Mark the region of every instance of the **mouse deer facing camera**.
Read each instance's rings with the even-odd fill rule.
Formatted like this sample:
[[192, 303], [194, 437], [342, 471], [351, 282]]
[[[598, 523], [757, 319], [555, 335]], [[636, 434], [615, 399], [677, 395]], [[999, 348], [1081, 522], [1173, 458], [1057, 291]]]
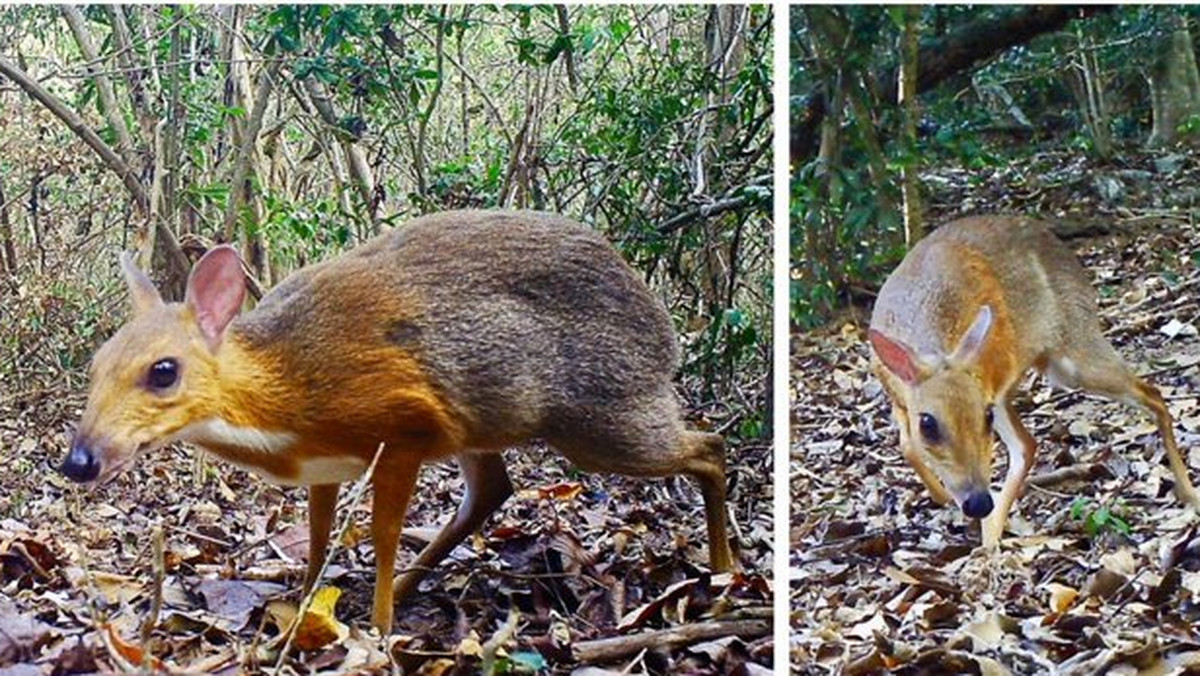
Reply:
[[[939, 505], [954, 501], [969, 518], [982, 519], [983, 543], [990, 547], [998, 544], [1014, 501], [1019, 497], [1035, 458], [1036, 443], [1018, 417], [1011, 399], [1026, 373], [1035, 368], [1060, 385], [1082, 389], [1141, 408], [1153, 416], [1164, 443], [1178, 498], [1200, 511], [1200, 500], [1175, 441], [1172, 418], [1158, 390], [1134, 375], [1101, 332], [1095, 295], [1087, 274], [1071, 251], [1042, 223], [1025, 217], [983, 216], [964, 219], [943, 225], [917, 244], [885, 282], [875, 304], [868, 337], [874, 353], [873, 368], [891, 399], [903, 454]], [[990, 488], [994, 429], [1010, 453], [1007, 475], [997, 497]]]
[[[698, 481], [705, 505], [711, 568], [727, 572], [735, 566], [726, 530], [725, 444], [719, 435], [685, 430], [671, 379], [679, 363], [675, 334], [664, 306], [600, 234], [563, 218], [535, 212], [461, 211], [420, 217], [334, 259], [299, 270], [270, 291], [252, 312], [240, 313], [247, 285], [241, 262], [230, 246], [212, 248], [193, 268], [182, 303], [165, 303], [147, 276], [125, 255], [121, 263], [134, 305], [133, 318], [99, 349], [92, 362], [88, 403], [61, 472], [77, 482], [110, 480], [145, 452], [174, 440], [188, 441], [276, 483], [309, 487], [311, 542], [306, 589], [312, 586], [326, 554], [340, 484], [360, 477], [375, 457], [371, 533], [377, 562], [372, 621], [386, 635], [392, 628], [394, 599], [413, 593], [425, 570], [435, 565], [503, 503], [513, 491], [500, 450], [538, 438], [584, 469], [650, 477], [685, 474]], [[465, 479], [466, 493], [458, 511], [393, 587], [394, 556], [421, 464], [454, 455]]]

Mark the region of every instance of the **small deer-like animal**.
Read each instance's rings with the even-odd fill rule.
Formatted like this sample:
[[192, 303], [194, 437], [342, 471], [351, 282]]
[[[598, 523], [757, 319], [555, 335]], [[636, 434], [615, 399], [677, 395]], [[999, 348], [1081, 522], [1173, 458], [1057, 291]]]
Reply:
[[[394, 600], [414, 591], [423, 571], [437, 564], [513, 493], [500, 450], [539, 437], [584, 469], [640, 476], [689, 475], [698, 481], [705, 504], [711, 568], [726, 572], [735, 566], [726, 530], [725, 445], [720, 435], [685, 430], [671, 379], [679, 361], [675, 335], [666, 309], [600, 234], [560, 217], [532, 212], [460, 211], [421, 217], [329, 261], [304, 268], [284, 280], [251, 311], [241, 315], [247, 283], [240, 260], [230, 246], [215, 247], [194, 266], [183, 303], [165, 303], [149, 278], [124, 255], [121, 266], [134, 304], [134, 317], [98, 350], [91, 365], [91, 387], [85, 412], [61, 471], [78, 482], [103, 482], [119, 473], [145, 452], [174, 440], [187, 440], [277, 483], [309, 487], [311, 542], [306, 589], [311, 588], [326, 554], [340, 484], [360, 476], [376, 456], [371, 534], [377, 565], [372, 621], [384, 634], [392, 629]], [[392, 593], [395, 556], [406, 511], [421, 464], [454, 455], [465, 479], [466, 495], [457, 513], [418, 557]]]
[[[943, 225], [917, 244], [885, 282], [874, 307], [869, 336], [874, 353], [873, 368], [891, 399], [903, 454], [939, 505], [955, 501], [967, 517], [983, 520], [982, 535], [985, 546], [998, 545], [1013, 503], [1022, 492], [1035, 457], [1036, 444], [1017, 416], [1011, 398], [1030, 368], [1045, 374], [1056, 384], [1079, 388], [1138, 407], [1154, 416], [1175, 481], [1177, 498], [1200, 511], [1200, 496], [1189, 479], [1188, 468], [1176, 444], [1172, 418], [1159, 392], [1134, 374], [1102, 334], [1090, 278], [1071, 251], [1043, 223], [1024, 217], [987, 216], [968, 218]], [[997, 500], [990, 491], [994, 429], [1009, 450], [1008, 472]]]

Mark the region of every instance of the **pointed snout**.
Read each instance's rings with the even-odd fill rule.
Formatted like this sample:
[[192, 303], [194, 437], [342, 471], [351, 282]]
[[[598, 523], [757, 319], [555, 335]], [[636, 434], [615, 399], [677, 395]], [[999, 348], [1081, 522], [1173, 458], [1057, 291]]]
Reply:
[[80, 483], [88, 483], [96, 480], [100, 474], [101, 468], [101, 463], [96, 453], [86, 440], [77, 434], [72, 441], [71, 447], [60, 468], [61, 473], [73, 481]]
[[982, 519], [988, 516], [993, 510], [993, 501], [989, 490], [984, 489], [971, 492], [961, 504], [962, 511], [967, 516], [974, 519]]

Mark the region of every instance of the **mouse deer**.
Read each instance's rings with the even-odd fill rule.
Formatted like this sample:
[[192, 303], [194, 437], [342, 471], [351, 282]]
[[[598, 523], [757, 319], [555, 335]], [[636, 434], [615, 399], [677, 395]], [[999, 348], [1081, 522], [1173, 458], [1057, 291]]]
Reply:
[[[216, 246], [194, 265], [182, 303], [165, 303], [150, 280], [126, 254], [121, 263], [133, 303], [133, 318], [100, 348], [91, 363], [88, 403], [61, 470], [75, 482], [102, 482], [118, 474], [144, 453], [175, 440], [188, 441], [276, 483], [308, 487], [311, 536], [307, 590], [326, 555], [340, 484], [358, 478], [378, 455], [374, 471], [371, 535], [377, 560], [372, 622], [385, 635], [392, 629], [394, 599], [414, 592], [424, 570], [436, 565], [509, 497], [513, 490], [500, 450], [540, 438], [583, 469], [649, 477], [685, 474], [697, 480], [704, 500], [711, 568], [725, 572], [735, 567], [726, 528], [725, 444], [719, 435], [685, 429], [671, 380], [680, 358], [668, 311], [600, 233], [561, 217], [536, 212], [458, 211], [420, 217], [326, 262], [298, 270], [269, 292], [252, 311], [241, 313], [247, 283], [241, 261], [231, 246]], [[456, 457], [467, 487], [458, 511], [394, 587], [395, 557], [402, 526], [422, 463]]]
[[[874, 371], [890, 397], [904, 455], [938, 504], [956, 503], [967, 517], [982, 520], [983, 544], [994, 547], [1000, 540], [1011, 508], [1022, 492], [1035, 458], [1036, 443], [1019, 419], [1011, 398], [1030, 369], [1046, 374], [1056, 384], [1084, 390], [1140, 408], [1153, 416], [1163, 441], [1179, 499], [1200, 511], [1200, 496], [1189, 479], [1188, 467], [1176, 444], [1172, 418], [1159, 391], [1135, 375], [1102, 334], [1094, 292], [1087, 273], [1071, 251], [1042, 223], [1026, 217], [980, 216], [945, 224], [916, 244], [883, 285], [875, 304], [869, 332]], [[993, 496], [990, 486], [993, 452], [993, 429], [1008, 448], [1008, 472], [998, 496]]]

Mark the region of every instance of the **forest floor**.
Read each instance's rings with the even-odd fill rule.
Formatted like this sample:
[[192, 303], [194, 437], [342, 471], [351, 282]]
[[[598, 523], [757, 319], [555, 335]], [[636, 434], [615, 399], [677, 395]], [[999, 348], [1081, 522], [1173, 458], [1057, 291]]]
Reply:
[[[1016, 407], [1039, 447], [1032, 475], [1040, 477], [1017, 503], [999, 552], [978, 550], [979, 530], [954, 507], [936, 507], [901, 455], [886, 396], [870, 371], [865, 333], [870, 310], [856, 309], [825, 329], [792, 337], [791, 555], [792, 660], [795, 673], [1172, 674], [1200, 664], [1200, 519], [1175, 498], [1160, 439], [1150, 418], [1137, 410], [1088, 395], [1052, 390], [1044, 378], [1031, 379]], [[1197, 202], [1200, 156], [1133, 156], [1122, 166], [1099, 167], [1069, 153], [1044, 153], [991, 172], [932, 171], [934, 224], [972, 213], [1020, 212], [1066, 223], [1078, 234], [1111, 233], [1069, 241], [1096, 280], [1106, 334], [1133, 368], [1161, 390], [1174, 416], [1178, 443], [1190, 462], [1192, 482], [1200, 482], [1200, 358], [1200, 235], [1188, 214]], [[993, 477], [1002, 479], [1005, 461], [999, 459]]]
[[[319, 672], [454, 674], [495, 673], [764, 673], [771, 660], [770, 611], [771, 511], [771, 449], [745, 444], [730, 449], [730, 511], [745, 573], [709, 576], [702, 504], [697, 490], [687, 479], [647, 480], [579, 474], [557, 455], [538, 449], [508, 452], [509, 468], [518, 491], [477, 536], [462, 545], [424, 582], [417, 596], [398, 606], [395, 632], [383, 639], [368, 629], [374, 558], [367, 534], [370, 490], [356, 502], [344, 487], [338, 522], [354, 515], [321, 586], [333, 589], [317, 601], [286, 652], [282, 630], [296, 614], [308, 539], [304, 490], [277, 488], [218, 461], [200, 461], [198, 453], [174, 447], [154, 453], [121, 477], [93, 492], [71, 484], [55, 472], [83, 404], [83, 394], [67, 386], [0, 402], [0, 468], [5, 490], [0, 496], [0, 671], [7, 675], [108, 672], [139, 665], [190, 673]], [[410, 512], [400, 566], [454, 513], [464, 489], [453, 462], [425, 468]]]

